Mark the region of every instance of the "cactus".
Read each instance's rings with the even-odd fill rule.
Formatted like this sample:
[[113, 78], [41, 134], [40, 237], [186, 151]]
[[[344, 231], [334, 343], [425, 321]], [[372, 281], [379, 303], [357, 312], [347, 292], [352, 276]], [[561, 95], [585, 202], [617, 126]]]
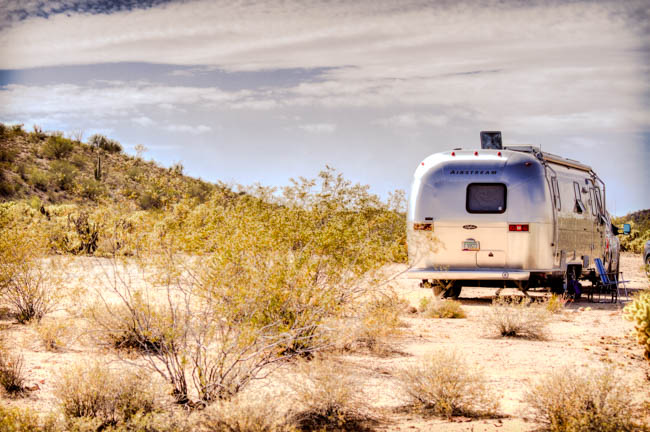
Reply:
[[95, 165], [94, 176], [96, 181], [101, 181], [101, 157], [99, 154], [97, 157], [97, 161]]
[[645, 350], [644, 354], [645, 358], [650, 361], [650, 292], [642, 292], [629, 304], [624, 308], [624, 315], [627, 320], [634, 322], [637, 336], [637, 342], [643, 346]]

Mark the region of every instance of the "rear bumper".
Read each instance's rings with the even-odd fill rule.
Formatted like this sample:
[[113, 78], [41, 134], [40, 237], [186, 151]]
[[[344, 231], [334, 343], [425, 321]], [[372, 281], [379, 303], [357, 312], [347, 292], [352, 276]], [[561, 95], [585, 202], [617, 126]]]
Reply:
[[416, 268], [407, 272], [406, 276], [410, 279], [417, 279], [426, 280], [426, 279], [439, 280], [515, 280], [514, 281], [529, 280], [531, 272], [529, 271], [501, 269], [495, 270], [487, 270], [483, 269], [471, 270], [437, 270], [429, 268]]

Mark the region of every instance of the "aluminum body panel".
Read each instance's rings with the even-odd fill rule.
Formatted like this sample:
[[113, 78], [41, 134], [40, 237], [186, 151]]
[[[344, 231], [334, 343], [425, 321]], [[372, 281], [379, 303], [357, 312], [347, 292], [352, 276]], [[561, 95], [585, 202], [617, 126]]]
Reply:
[[499, 269], [497, 270], [458, 270], [440, 271], [432, 269], [415, 269], [407, 273], [407, 277], [413, 279], [453, 280], [487, 280], [491, 281], [504, 280], [513, 280], [515, 281], [528, 280], [531, 272], [527, 271]]
[[[502, 274], [516, 275], [517, 280], [527, 279], [531, 272], [553, 274], [565, 271], [568, 265], [587, 263], [591, 269], [594, 257], [603, 257], [607, 224], [599, 222], [600, 215], [606, 215], [603, 196], [599, 209], [595, 195], [595, 175], [583, 169], [541, 160], [532, 152], [501, 150], [456, 150], [430, 155], [415, 171], [407, 213], [407, 235], [409, 262], [412, 268], [408, 277], [427, 279], [503, 280]], [[507, 187], [506, 206], [504, 213], [470, 213], [466, 206], [468, 186], [473, 183], [502, 183]], [[433, 223], [433, 231], [415, 231], [412, 223]], [[509, 231], [509, 224], [528, 224], [529, 232]], [[478, 250], [463, 250], [464, 241], [478, 241]], [[560, 198], [556, 201], [551, 179], [556, 178]], [[584, 207], [577, 211], [576, 190]]]

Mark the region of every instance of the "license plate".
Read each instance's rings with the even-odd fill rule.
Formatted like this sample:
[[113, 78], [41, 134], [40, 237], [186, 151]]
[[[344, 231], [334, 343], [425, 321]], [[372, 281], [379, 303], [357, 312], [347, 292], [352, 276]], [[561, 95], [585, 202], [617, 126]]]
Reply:
[[480, 246], [478, 241], [474, 240], [466, 240], [464, 241], [463, 242], [463, 250], [466, 251], [476, 251], [480, 250]]

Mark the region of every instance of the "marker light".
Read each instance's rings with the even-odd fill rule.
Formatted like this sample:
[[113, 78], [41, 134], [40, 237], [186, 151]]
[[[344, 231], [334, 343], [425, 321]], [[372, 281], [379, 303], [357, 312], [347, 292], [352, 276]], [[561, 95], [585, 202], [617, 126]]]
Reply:
[[452, 151], [451, 154], [451, 156], [455, 156], [455, 152]]
[[478, 156], [478, 152], [477, 151], [473, 153], [475, 154], [473, 155]]
[[423, 162], [420, 164], [423, 166], [426, 164]]
[[509, 227], [509, 231], [514, 232], [528, 232], [529, 230], [529, 225], [527, 224], [510, 224]]
[[498, 151], [497, 156], [501, 157], [503, 155], [501, 154], [503, 153], [499, 152]]

